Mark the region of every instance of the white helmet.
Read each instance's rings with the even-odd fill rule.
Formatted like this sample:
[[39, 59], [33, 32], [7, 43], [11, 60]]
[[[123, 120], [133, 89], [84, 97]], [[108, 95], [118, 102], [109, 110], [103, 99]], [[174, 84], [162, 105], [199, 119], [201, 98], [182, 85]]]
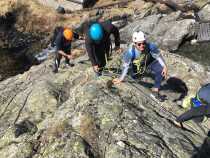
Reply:
[[145, 37], [144, 33], [141, 31], [137, 31], [139, 32], [134, 32], [132, 38], [132, 39], [134, 43], [138, 42], [142, 42], [146, 40]]

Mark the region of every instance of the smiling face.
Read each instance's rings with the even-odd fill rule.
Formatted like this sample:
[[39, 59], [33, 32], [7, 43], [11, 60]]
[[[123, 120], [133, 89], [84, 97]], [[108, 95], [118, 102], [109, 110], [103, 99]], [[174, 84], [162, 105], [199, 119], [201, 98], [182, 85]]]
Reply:
[[145, 41], [141, 41], [143, 42], [137, 42], [136, 41], [135, 46], [139, 51], [143, 52], [145, 49], [145, 43], [146, 45]]

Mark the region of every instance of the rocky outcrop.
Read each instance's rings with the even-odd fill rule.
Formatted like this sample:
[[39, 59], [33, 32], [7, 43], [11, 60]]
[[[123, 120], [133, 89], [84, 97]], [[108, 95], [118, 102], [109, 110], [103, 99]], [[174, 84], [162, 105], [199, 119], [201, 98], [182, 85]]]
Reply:
[[208, 4], [204, 6], [198, 13], [199, 17], [201, 21], [210, 21], [210, 5]]
[[60, 6], [61, 7], [62, 7], [66, 10], [74, 11], [77, 10], [81, 10], [83, 8], [81, 4], [71, 2], [67, 0], [59, 1], [61, 2], [54, 0], [38, 0], [39, 3], [45, 6], [50, 7], [56, 9]]
[[[29, 71], [0, 82], [0, 154], [2, 158], [12, 157], [13, 158], [28, 158], [69, 157], [73, 158], [77, 157], [86, 158], [125, 158], [130, 157], [134, 158], [145, 157], [179, 158], [188, 157], [208, 157], [209, 144], [209, 139], [205, 137], [209, 129], [209, 120], [200, 124], [190, 121], [185, 123], [183, 129], [175, 121], [176, 117], [185, 111], [179, 107], [179, 100], [181, 93], [195, 93], [202, 84], [210, 81], [210, 73], [202, 66], [192, 61], [165, 51], [162, 52], [168, 66], [169, 72], [169, 78], [162, 83], [162, 94], [168, 98], [162, 103], [153, 98], [149, 89], [152, 85], [153, 81], [150, 76], [146, 76], [140, 79], [134, 80], [128, 77], [124, 83], [114, 86], [111, 81], [113, 78], [119, 76], [118, 71], [112, 71], [120, 68], [122, 55], [114, 52], [112, 58], [108, 64], [109, 71], [105, 71], [104, 75], [100, 78], [96, 78], [86, 55], [75, 60], [75, 66], [70, 68], [66, 67], [62, 64], [58, 74], [52, 73], [53, 60], [49, 59], [39, 65], [31, 67]], [[121, 31], [121, 38], [126, 43], [121, 45], [125, 50], [134, 30], [144, 30], [148, 36], [148, 40], [157, 41], [163, 47], [176, 49], [181, 42], [189, 33], [189, 28], [194, 21], [189, 19], [180, 19], [180, 12], [176, 12], [169, 15], [160, 14], [148, 16], [149, 12], [148, 10], [136, 17], [135, 22], [130, 24]]]
[[195, 24], [195, 20], [191, 19], [180, 19], [181, 13], [179, 10], [178, 12], [174, 12], [168, 15], [160, 15], [162, 14], [148, 16], [144, 18], [136, 19], [135, 18], [135, 22], [130, 24], [131, 25], [126, 26], [123, 31], [126, 34], [122, 34], [124, 40], [131, 41], [131, 36], [134, 31], [142, 31], [146, 33], [147, 34], [147, 38], [158, 44], [161, 47], [165, 49], [172, 50], [177, 50], [182, 42], [184, 41], [186, 37], [189, 37], [192, 32], [194, 24]]
[[[115, 74], [109, 73], [98, 79], [96, 79], [88, 61], [84, 57], [77, 59], [75, 67], [69, 68], [62, 66], [57, 75], [51, 72], [52, 59], [37, 66], [33, 66], [29, 71], [4, 81], [0, 83], [0, 102], [1, 106], [0, 121], [1, 126], [0, 133], [0, 153], [2, 158], [11, 156], [19, 158], [32, 157], [36, 158], [55, 157], [102, 157], [106, 158], [131, 157], [191, 157], [192, 155], [199, 154], [199, 146], [201, 146], [205, 138], [208, 128], [206, 127], [207, 123], [199, 126], [192, 122], [184, 124], [184, 129], [180, 129], [174, 121], [177, 115], [183, 112], [173, 100], [180, 94], [169, 89], [163, 90], [163, 93], [167, 94], [168, 100], [161, 104], [150, 97], [150, 91], [144, 84], [140, 84], [129, 79], [124, 83], [118, 86], [114, 86], [109, 82]], [[200, 86], [201, 80], [206, 74], [205, 68], [187, 59], [167, 53], [163, 53], [168, 64], [171, 77], [175, 77], [179, 78], [185, 82], [190, 91], [194, 91]], [[119, 55], [114, 55], [113, 60], [109, 62], [109, 66], [117, 69], [120, 57]], [[151, 82], [151, 78], [145, 78], [141, 81]]]
[[[49, 44], [49, 34], [58, 23], [60, 18], [62, 25], [66, 25], [77, 26], [82, 20], [80, 13], [74, 13], [66, 15], [58, 16], [53, 9], [41, 6], [36, 0], [28, 1], [23, 0], [18, 2], [14, 1], [0, 2], [2, 7], [0, 21], [0, 48], [7, 49], [12, 49], [12, 50], [16, 56], [27, 57], [34, 64], [34, 56]], [[164, 14], [159, 10], [157, 10], [158, 4], [148, 3], [142, 0], [138, 0], [130, 3], [129, 4], [126, 12], [123, 8], [118, 8], [121, 12], [116, 15], [115, 11], [112, 12], [110, 8], [106, 9], [102, 8], [97, 10], [88, 11], [89, 18], [97, 19], [102, 16], [106, 16], [110, 19], [114, 21], [113, 24], [120, 28], [127, 26], [122, 33], [122, 39], [126, 42], [130, 41], [132, 33], [137, 30], [143, 30], [147, 34], [147, 38], [160, 45], [160, 47], [170, 50], [177, 50], [182, 43], [192, 38], [192, 27], [195, 22], [193, 19], [183, 19], [183, 15], [180, 11]], [[175, 1], [179, 5], [185, 5], [189, 2], [187, 1]], [[194, 1], [192, 3], [200, 7], [205, 1], [200, 2]], [[41, 1], [45, 3], [53, 5], [52, 1]], [[127, 24], [132, 21], [135, 21], [128, 25]], [[77, 23], [75, 19], [79, 19]], [[57, 4], [58, 2], [53, 1]], [[116, 22], [116, 17], [118, 18]]]

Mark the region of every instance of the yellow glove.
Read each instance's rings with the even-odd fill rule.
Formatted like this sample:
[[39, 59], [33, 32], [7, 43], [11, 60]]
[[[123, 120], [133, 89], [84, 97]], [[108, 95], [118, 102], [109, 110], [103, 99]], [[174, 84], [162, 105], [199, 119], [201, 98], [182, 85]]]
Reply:
[[183, 101], [182, 106], [183, 108], [187, 109], [191, 108], [191, 98], [195, 97], [195, 95], [191, 94], [187, 96], [186, 96]]

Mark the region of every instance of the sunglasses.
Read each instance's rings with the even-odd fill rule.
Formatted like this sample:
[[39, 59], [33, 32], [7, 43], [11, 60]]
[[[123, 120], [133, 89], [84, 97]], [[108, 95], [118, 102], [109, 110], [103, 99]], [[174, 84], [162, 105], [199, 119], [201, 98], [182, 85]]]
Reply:
[[141, 42], [143, 43], [135, 43], [135, 45], [139, 46], [143, 45], [144, 47], [145, 43], [146, 42]]
[[192, 97], [191, 102], [192, 106], [195, 107], [200, 107], [202, 105], [201, 101], [197, 100], [199, 99], [193, 98]]

